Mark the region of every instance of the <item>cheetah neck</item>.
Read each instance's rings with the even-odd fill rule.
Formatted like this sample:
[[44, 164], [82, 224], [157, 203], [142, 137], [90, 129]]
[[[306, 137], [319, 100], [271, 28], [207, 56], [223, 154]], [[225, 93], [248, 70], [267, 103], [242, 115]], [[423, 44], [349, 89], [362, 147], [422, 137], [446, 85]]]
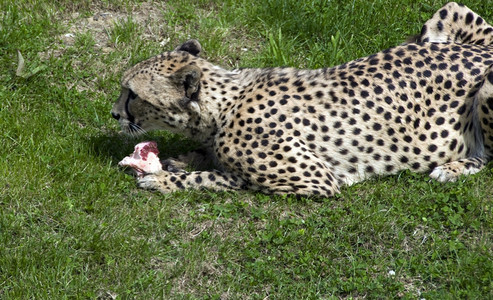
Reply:
[[203, 72], [199, 96], [200, 113], [193, 118], [190, 123], [189, 137], [199, 142], [208, 147], [212, 146], [215, 136], [224, 121], [231, 112], [236, 103], [241, 100], [244, 93], [248, 86], [250, 86], [254, 80], [253, 69], [235, 70], [229, 70], [210, 64], [202, 67]]

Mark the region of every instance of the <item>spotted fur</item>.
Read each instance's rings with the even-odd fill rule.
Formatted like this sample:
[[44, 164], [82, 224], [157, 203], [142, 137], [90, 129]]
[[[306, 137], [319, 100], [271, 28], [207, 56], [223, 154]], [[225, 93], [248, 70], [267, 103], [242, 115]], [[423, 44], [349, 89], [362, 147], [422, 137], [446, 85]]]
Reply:
[[464, 5], [450, 2], [436, 12], [432, 18], [426, 22], [422, 29], [420, 34], [417, 38], [417, 42], [444, 42], [461, 43], [481, 45], [491, 45], [493, 41], [493, 28], [481, 17]]
[[394, 174], [406, 168], [416, 172], [431, 172], [430, 176], [440, 181], [452, 181], [463, 175], [479, 172], [492, 157], [493, 141], [493, 53], [490, 34], [492, 27], [466, 7], [450, 2], [437, 12], [424, 26], [418, 43], [404, 44], [336, 67], [313, 70], [285, 68], [226, 70], [200, 58], [201, 46], [196, 40], [189, 41], [175, 49], [138, 64], [126, 72], [122, 81], [122, 93], [111, 113], [118, 119], [124, 131], [133, 132], [161, 129], [183, 134], [202, 143], [217, 166], [217, 170], [187, 172], [170, 159], [164, 171], [139, 178], [139, 186], [164, 192], [188, 188], [205, 188], [217, 190], [253, 189], [267, 193], [332, 196], [337, 193], [342, 185], [349, 185], [373, 176]]

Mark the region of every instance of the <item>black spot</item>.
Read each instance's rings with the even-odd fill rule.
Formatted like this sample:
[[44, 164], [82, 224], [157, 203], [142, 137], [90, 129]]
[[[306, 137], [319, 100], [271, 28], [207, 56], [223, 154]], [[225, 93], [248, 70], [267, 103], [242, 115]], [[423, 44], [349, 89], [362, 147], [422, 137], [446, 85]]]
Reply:
[[416, 67], [420, 68], [424, 66], [424, 63], [421, 61], [417, 61], [415, 64]]
[[450, 150], [452, 151], [456, 148], [457, 144], [457, 140], [455, 139], [454, 138], [451, 142], [451, 143], [449, 147]]
[[462, 104], [464, 105], [460, 106], [457, 112], [461, 115], [465, 113], [466, 109], [466, 104]]
[[469, 12], [466, 16], [465, 22], [467, 26], [468, 25], [472, 23], [474, 19], [474, 17], [473, 13]]
[[490, 84], [493, 84], [493, 71], [491, 71], [490, 73], [489, 71], [487, 78]]
[[443, 23], [440, 21], [437, 22], [437, 27], [438, 31], [442, 31], [443, 29]]
[[443, 20], [447, 17], [448, 11], [445, 9], [444, 9], [440, 11], [439, 14], [441, 19]]
[[370, 65], [378, 65], [379, 64], [379, 60], [375, 58], [376, 59], [371, 59], [369, 62]]

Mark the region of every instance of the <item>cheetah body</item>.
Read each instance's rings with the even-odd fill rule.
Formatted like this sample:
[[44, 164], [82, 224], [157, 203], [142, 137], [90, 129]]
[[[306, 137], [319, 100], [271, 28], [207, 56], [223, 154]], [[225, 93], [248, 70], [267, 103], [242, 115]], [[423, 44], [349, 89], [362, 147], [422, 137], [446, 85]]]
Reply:
[[[199, 57], [200, 45], [195, 41], [187, 42], [176, 49], [138, 64], [124, 74], [122, 93], [112, 112], [127, 132], [136, 132], [142, 130], [164, 129], [183, 134], [202, 143], [217, 165], [217, 170], [188, 172], [170, 163], [169, 168], [155, 174], [149, 174], [139, 179], [140, 187], [168, 192], [184, 188], [209, 188], [217, 190], [255, 189], [268, 193], [331, 196], [338, 192], [341, 185], [349, 185], [373, 176], [393, 174], [405, 169], [421, 172], [431, 172], [431, 176], [441, 181], [455, 180], [459, 175], [476, 173], [490, 160], [493, 143], [493, 74], [490, 69], [493, 64], [493, 48], [488, 24], [481, 20], [483, 38], [469, 38], [477, 43], [461, 43], [457, 38], [470, 31], [478, 32], [475, 26], [480, 17], [475, 14], [470, 22], [468, 8], [451, 3], [444, 7], [451, 20], [447, 20], [440, 11], [426, 23], [416, 43], [404, 44], [336, 67], [313, 70], [286, 68], [225, 70]], [[445, 24], [454, 20], [455, 12], [460, 12], [457, 21], [472, 23], [471, 28], [463, 26], [460, 33], [444, 30]]]

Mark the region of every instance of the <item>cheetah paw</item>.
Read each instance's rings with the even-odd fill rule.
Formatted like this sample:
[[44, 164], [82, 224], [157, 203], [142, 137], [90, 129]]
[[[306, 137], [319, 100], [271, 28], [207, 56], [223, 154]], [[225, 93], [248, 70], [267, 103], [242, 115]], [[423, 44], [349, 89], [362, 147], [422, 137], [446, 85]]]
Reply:
[[153, 174], [148, 174], [144, 176], [137, 179], [137, 186], [140, 188], [153, 191], [157, 190], [160, 191], [164, 192], [165, 191], [164, 186], [161, 180], [159, 180], [158, 176], [157, 176]]
[[433, 169], [429, 176], [434, 179], [440, 182], [455, 182], [462, 175], [469, 175], [474, 174], [480, 171], [482, 169], [473, 167], [468, 168], [467, 169], [463, 163], [457, 161], [449, 163], [437, 167]]

